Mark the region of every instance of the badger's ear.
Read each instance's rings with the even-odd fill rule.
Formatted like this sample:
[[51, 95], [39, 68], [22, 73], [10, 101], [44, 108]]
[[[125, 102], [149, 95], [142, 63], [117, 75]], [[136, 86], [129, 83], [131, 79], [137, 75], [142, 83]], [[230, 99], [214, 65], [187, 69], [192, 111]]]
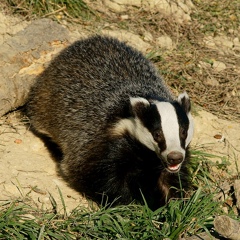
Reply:
[[140, 117], [146, 110], [150, 105], [149, 101], [147, 99], [140, 97], [130, 97], [130, 103], [132, 112], [134, 116], [136, 116]]
[[184, 93], [179, 94], [178, 99], [179, 104], [180, 104], [187, 114], [189, 113], [191, 109], [191, 105], [189, 97], [187, 93], [186, 92], [182, 92]]

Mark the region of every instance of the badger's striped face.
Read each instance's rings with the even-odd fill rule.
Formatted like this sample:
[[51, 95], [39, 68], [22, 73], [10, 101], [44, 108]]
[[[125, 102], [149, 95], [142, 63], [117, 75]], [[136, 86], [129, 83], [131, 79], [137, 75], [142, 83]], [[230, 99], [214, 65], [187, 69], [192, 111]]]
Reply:
[[172, 103], [153, 100], [149, 100], [142, 98], [130, 98], [133, 114], [133, 118], [123, 119], [121, 120], [115, 125], [114, 130], [117, 135], [127, 131], [131, 135], [151, 150], [156, 152], [157, 156], [164, 161], [166, 168], [169, 172], [176, 172], [180, 170], [181, 165], [185, 158], [186, 150], [193, 136], [193, 121], [190, 112], [190, 101], [187, 93], [179, 94], [178, 100]]

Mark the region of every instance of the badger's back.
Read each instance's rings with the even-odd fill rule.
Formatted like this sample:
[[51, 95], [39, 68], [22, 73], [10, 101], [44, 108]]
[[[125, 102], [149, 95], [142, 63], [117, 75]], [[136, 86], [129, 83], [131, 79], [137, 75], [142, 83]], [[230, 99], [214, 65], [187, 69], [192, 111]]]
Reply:
[[[98, 36], [76, 42], [61, 53], [38, 78], [36, 85], [32, 88], [29, 98], [30, 101], [28, 109], [30, 115], [37, 111], [38, 115], [43, 114], [49, 122], [49, 117], [54, 125], [58, 123], [60, 125], [69, 122], [71, 125], [78, 117], [78, 124], [91, 124], [96, 126], [104, 122], [109, 114], [115, 116], [122, 115], [122, 110], [118, 108], [123, 106], [130, 96], [160, 96], [168, 100], [172, 100], [170, 93], [156, 73], [155, 69], [149, 61], [139, 52], [119, 41], [115, 39]], [[41, 100], [44, 99], [44, 105]], [[58, 129], [62, 131], [65, 129]]]

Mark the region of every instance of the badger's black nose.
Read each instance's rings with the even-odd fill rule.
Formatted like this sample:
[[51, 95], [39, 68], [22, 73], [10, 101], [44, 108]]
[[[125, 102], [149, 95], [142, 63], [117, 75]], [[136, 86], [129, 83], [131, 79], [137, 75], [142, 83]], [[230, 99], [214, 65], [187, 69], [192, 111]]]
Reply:
[[175, 151], [170, 152], [167, 156], [167, 160], [168, 164], [172, 165], [176, 165], [182, 162], [183, 160], [183, 154], [181, 152]]

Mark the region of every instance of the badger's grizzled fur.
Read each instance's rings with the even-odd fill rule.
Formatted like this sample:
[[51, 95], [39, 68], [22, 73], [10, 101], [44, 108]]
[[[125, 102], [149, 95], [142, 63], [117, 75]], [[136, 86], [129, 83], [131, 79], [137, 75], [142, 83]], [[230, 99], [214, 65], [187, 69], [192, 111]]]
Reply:
[[117, 204], [127, 204], [135, 200], [142, 203], [143, 195], [151, 208], [155, 209], [165, 203], [167, 199], [178, 196], [177, 191], [180, 187], [179, 178], [183, 187], [188, 187], [188, 165], [189, 161], [188, 146], [192, 138], [193, 126], [190, 110], [190, 101], [186, 93], [180, 94], [178, 100], [174, 98], [150, 62], [139, 52], [119, 41], [108, 37], [95, 36], [87, 39], [78, 41], [64, 50], [51, 62], [49, 66], [39, 77], [30, 92], [26, 108], [34, 131], [48, 136], [60, 147], [62, 158], [59, 164], [62, 177], [67, 181], [69, 185], [87, 197], [99, 203], [107, 199], [110, 204], [113, 200]]

